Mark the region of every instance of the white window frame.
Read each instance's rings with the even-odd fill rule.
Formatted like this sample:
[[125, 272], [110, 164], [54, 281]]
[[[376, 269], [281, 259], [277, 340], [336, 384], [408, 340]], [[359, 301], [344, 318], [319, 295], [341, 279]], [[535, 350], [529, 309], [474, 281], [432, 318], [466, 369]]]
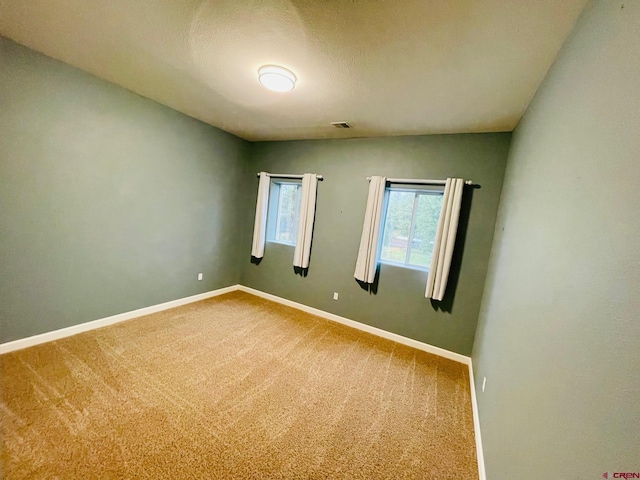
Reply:
[[290, 242], [277, 239], [276, 236], [281, 219], [281, 185], [297, 185], [301, 189], [302, 182], [298, 180], [280, 180], [272, 179], [271, 182], [269, 208], [267, 218], [267, 242], [295, 247], [297, 242], [297, 232], [299, 220], [300, 208], [300, 195], [299, 195], [294, 218], [295, 231], [294, 232], [294, 240]]
[[[398, 186], [398, 184], [391, 184], [386, 186], [384, 199], [382, 221], [380, 231], [380, 237], [378, 243], [378, 247], [377, 258], [379, 263], [404, 268], [428, 272], [430, 269], [430, 265], [424, 266], [409, 263], [413, 235], [415, 230], [415, 221], [419, 195], [438, 195], [442, 196], [444, 193], [444, 187], [426, 185]], [[384, 235], [386, 224], [390, 193], [394, 191], [405, 192], [410, 192], [414, 193], [413, 209], [412, 214], [409, 235], [407, 241], [407, 251], [405, 255], [405, 262], [399, 262], [382, 258], [382, 254]]]

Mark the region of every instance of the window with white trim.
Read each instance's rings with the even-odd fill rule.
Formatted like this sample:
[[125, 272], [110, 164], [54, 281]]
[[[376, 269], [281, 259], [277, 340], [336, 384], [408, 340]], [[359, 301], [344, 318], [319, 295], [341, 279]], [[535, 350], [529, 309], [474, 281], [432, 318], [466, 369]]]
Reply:
[[272, 180], [270, 191], [269, 207], [267, 221], [267, 241], [272, 242], [295, 246], [297, 239], [301, 193], [302, 186], [300, 181], [292, 180], [280, 181]]
[[379, 255], [380, 262], [410, 268], [429, 270], [440, 214], [442, 207], [443, 187], [431, 186], [419, 186], [404, 187], [390, 185], [386, 188], [382, 232], [382, 238]]

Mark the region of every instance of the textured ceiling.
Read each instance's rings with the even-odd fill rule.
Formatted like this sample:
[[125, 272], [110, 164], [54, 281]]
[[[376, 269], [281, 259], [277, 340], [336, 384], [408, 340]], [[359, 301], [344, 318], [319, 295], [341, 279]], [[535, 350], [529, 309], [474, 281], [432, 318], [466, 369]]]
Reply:
[[[584, 5], [583, 0], [155, 0], [0, 0], [0, 34], [20, 43], [246, 139], [261, 140], [466, 132], [509, 131], [515, 127]], [[279, 64], [292, 70], [299, 77], [296, 89], [286, 94], [269, 92], [257, 82], [257, 70], [263, 64]], [[354, 129], [340, 130], [330, 126], [330, 121], [348, 121]]]

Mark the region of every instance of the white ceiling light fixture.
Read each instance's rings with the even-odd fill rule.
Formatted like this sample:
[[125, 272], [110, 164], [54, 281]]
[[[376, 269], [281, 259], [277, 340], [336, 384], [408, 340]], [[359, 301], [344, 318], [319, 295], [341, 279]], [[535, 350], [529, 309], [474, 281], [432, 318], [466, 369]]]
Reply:
[[265, 65], [259, 69], [258, 73], [260, 83], [267, 89], [278, 92], [287, 92], [292, 90], [295, 86], [297, 78], [292, 72], [282, 67], [273, 65]]

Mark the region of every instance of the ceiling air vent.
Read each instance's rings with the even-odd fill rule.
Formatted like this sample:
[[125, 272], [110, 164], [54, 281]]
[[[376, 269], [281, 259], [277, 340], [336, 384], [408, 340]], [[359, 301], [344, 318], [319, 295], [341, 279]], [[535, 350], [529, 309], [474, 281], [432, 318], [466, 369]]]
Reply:
[[350, 124], [346, 122], [331, 122], [330, 124], [335, 127], [338, 128], [343, 129], [347, 129], [352, 128]]

